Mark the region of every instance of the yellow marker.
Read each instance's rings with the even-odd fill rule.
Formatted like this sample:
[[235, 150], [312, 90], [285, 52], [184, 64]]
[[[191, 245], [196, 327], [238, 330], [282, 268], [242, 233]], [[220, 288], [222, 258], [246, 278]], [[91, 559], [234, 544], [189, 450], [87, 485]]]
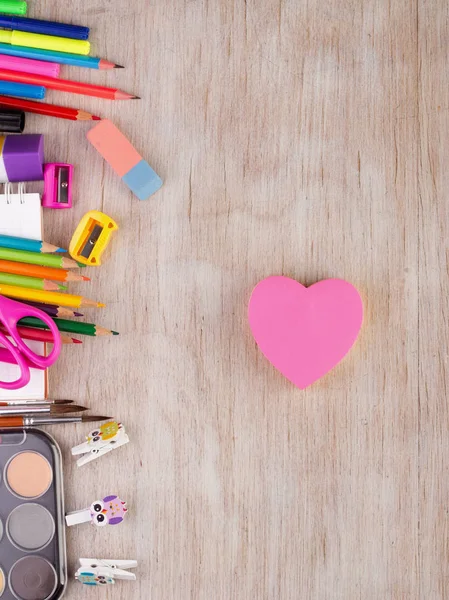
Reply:
[[91, 266], [99, 266], [101, 263], [101, 257], [107, 246], [110, 240], [111, 234], [118, 229], [118, 225], [110, 217], [99, 211], [94, 210], [85, 214], [78, 225], [72, 237], [69, 247], [69, 252], [73, 259], [79, 263]]
[[0, 43], [10, 44], [14, 46], [22, 46], [30, 48], [34, 48], [84, 55], [88, 55], [90, 51], [90, 43], [87, 41], [40, 34], [31, 33], [14, 30], [0, 30]]
[[0, 295], [2, 295], [16, 299], [55, 305], [60, 306], [76, 308], [85, 307], [103, 307], [106, 305], [85, 298], [81, 296], [56, 292], [36, 290], [17, 286], [7, 285], [0, 284]]

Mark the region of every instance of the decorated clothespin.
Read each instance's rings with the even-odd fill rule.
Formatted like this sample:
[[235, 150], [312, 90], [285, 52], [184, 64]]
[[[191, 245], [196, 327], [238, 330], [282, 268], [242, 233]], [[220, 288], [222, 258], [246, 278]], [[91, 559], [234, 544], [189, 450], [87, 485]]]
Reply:
[[118, 525], [123, 521], [127, 511], [126, 502], [120, 500], [119, 496], [111, 495], [99, 500], [93, 502], [90, 508], [69, 513], [66, 516], [66, 524], [69, 526], [90, 522], [98, 527], [102, 527], [108, 525]]
[[91, 432], [86, 438], [86, 442], [77, 446], [72, 449], [72, 455], [77, 455], [84, 454], [86, 455], [77, 460], [77, 465], [80, 467], [113, 450], [128, 443], [129, 439], [122, 424], [113, 421], [105, 424]]
[[79, 561], [80, 566], [75, 575], [75, 579], [84, 584], [92, 586], [114, 584], [116, 579], [119, 580], [136, 581], [136, 575], [127, 570], [137, 567], [137, 561], [131, 560], [122, 560], [81, 558]]

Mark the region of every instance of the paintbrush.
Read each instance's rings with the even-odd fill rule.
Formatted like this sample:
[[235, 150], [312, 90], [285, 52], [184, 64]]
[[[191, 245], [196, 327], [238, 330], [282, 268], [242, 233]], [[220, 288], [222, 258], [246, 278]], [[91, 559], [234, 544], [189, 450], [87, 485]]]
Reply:
[[111, 417], [97, 416], [84, 415], [77, 417], [73, 416], [59, 417], [46, 416], [42, 417], [12, 416], [10, 417], [0, 417], [0, 428], [24, 428], [45, 425], [60, 424], [98, 422], [111, 420]]
[[43, 406], [52, 405], [65, 405], [70, 404], [74, 402], [73, 400], [55, 400], [33, 399], [8, 399], [0, 401], [0, 407], [15, 405], [13, 406], [22, 405], [45, 405]]
[[86, 411], [88, 409], [84, 407], [72, 404], [63, 405], [61, 404], [45, 404], [28, 405], [13, 405], [0, 407], [0, 416], [22, 415], [45, 414], [57, 416], [73, 413]]

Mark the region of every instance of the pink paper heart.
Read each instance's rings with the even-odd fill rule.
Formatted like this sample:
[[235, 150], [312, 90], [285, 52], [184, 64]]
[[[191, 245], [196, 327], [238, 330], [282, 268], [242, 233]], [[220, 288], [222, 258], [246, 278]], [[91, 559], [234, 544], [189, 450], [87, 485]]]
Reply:
[[272, 276], [261, 281], [254, 289], [250, 299], [248, 316], [252, 333], [260, 349], [267, 359], [288, 379], [296, 386], [303, 389], [322, 377], [341, 361], [355, 343], [362, 325], [363, 317], [363, 306], [361, 298], [356, 288], [347, 281], [336, 279], [329, 279], [318, 282], [307, 288], [295, 280], [281, 276]]

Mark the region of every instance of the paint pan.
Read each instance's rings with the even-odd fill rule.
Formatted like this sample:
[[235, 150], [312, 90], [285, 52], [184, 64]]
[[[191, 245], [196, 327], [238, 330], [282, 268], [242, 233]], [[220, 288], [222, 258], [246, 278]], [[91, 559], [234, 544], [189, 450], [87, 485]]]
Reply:
[[62, 597], [66, 586], [67, 574], [63, 495], [61, 457], [57, 444], [48, 434], [36, 429], [18, 430], [0, 430], [0, 600], [57, 600]]

